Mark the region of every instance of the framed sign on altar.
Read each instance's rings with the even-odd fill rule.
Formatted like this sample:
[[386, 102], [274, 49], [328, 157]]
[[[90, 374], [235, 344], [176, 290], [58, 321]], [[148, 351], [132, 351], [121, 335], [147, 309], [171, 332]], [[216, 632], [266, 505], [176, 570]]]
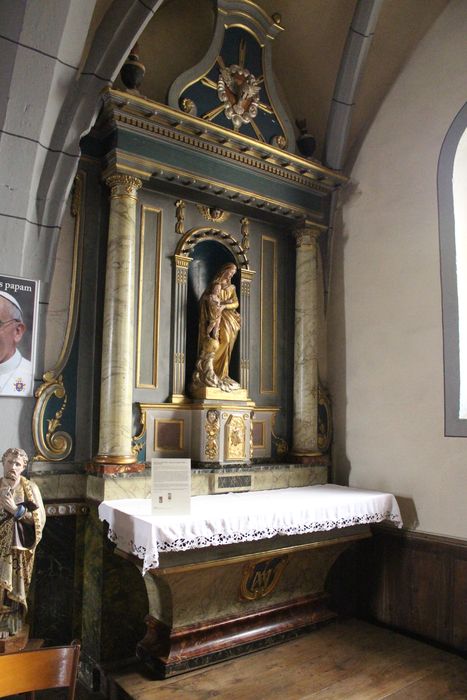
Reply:
[[151, 463], [151, 486], [152, 514], [169, 515], [189, 515], [191, 499], [191, 459], [161, 458], [152, 458]]

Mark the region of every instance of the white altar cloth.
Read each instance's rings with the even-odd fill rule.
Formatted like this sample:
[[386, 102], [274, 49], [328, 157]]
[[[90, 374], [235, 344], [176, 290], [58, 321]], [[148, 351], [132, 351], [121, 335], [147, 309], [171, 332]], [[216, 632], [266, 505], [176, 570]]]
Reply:
[[159, 566], [159, 552], [178, 551], [271, 538], [277, 535], [297, 535], [389, 520], [401, 528], [402, 521], [396, 498], [391, 494], [327, 484], [303, 487], [191, 497], [191, 514], [187, 516], [171, 516], [151, 515], [151, 499], [135, 499], [109, 500], [101, 503], [98, 510], [100, 519], [108, 522], [109, 528], [108, 537], [123, 551], [137, 556], [143, 560], [143, 575], [150, 569]]

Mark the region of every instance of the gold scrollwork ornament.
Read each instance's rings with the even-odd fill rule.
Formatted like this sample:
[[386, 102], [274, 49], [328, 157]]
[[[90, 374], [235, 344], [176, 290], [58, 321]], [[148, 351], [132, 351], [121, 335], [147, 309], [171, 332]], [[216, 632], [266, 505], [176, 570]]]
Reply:
[[197, 116], [197, 110], [196, 105], [192, 99], [188, 98], [184, 98], [181, 103], [181, 107], [182, 111], [193, 116]]
[[213, 409], [209, 409], [206, 416], [205, 431], [206, 435], [205, 456], [212, 461], [218, 458], [218, 444], [217, 439], [219, 434], [220, 422], [219, 412]]
[[[83, 204], [83, 193], [85, 189], [85, 175], [82, 171], [75, 176], [71, 201], [71, 214], [75, 220], [74, 233], [72, 270], [68, 317], [65, 332], [64, 342], [58, 359], [54, 368], [49, 370], [43, 374], [43, 382], [35, 392], [36, 402], [34, 409], [32, 421], [32, 435], [36, 452], [33, 461], [58, 461], [65, 460], [72, 451], [73, 441], [71, 435], [58, 429], [61, 425], [61, 420], [67, 405], [67, 396], [63, 380], [63, 371], [68, 361], [76, 331], [81, 283], [82, 238], [81, 211]], [[56, 412], [53, 418], [45, 419], [45, 415], [49, 401], [54, 397], [62, 401], [61, 407]]]
[[242, 234], [241, 246], [245, 254], [249, 250], [250, 246], [249, 235], [249, 219], [245, 217], [241, 219], [241, 236]]
[[176, 233], [180, 235], [184, 235], [185, 231], [185, 210], [186, 206], [184, 200], [178, 200], [175, 202], [176, 212], [176, 224], [175, 229]]
[[[59, 461], [67, 458], [72, 449], [72, 438], [67, 432], [57, 430], [61, 425], [61, 419], [67, 404], [67, 396], [62, 375], [56, 377], [47, 372], [44, 376], [45, 383], [40, 386], [35, 395], [37, 399], [33, 415], [33, 439], [38, 453], [34, 456], [34, 461]], [[42, 426], [44, 424], [46, 408], [53, 396], [62, 400], [62, 404], [56, 412], [54, 417], [46, 420], [48, 427], [44, 437]]]

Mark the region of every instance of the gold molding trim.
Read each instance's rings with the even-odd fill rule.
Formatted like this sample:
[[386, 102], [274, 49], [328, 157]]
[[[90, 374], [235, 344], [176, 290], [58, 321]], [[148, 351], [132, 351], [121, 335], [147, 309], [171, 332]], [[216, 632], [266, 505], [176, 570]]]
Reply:
[[92, 461], [96, 464], [100, 464], [107, 465], [105, 464], [116, 465], [131, 465], [136, 463], [135, 456], [134, 454], [130, 455], [115, 455], [101, 454], [94, 457]]
[[[203, 134], [206, 140], [216, 139], [221, 143], [228, 143], [232, 146], [260, 154], [261, 158], [277, 159], [279, 163], [283, 163], [284, 168], [288, 165], [296, 168], [299, 172], [302, 170], [317, 178], [329, 180], [331, 185], [348, 183], [349, 178], [344, 175], [319, 164], [310, 162], [301, 157], [265, 143], [260, 142], [242, 134], [233, 132], [218, 125], [207, 123], [200, 119], [159, 103], [107, 87], [101, 92], [107, 108], [107, 119], [110, 115], [108, 113], [118, 109], [134, 117], [144, 117], [148, 122], [163, 119], [167, 125], [173, 124], [185, 129], [186, 133]], [[120, 115], [114, 113], [113, 117], [116, 121]], [[141, 114], [139, 116], [136, 110], [140, 110]]]
[[[162, 215], [162, 209], [143, 204], [141, 205], [140, 226], [139, 270], [138, 293], [137, 320], [136, 376], [136, 388], [142, 388], [157, 389], [158, 385], [158, 358], [160, 323], [160, 300], [161, 278], [162, 236], [163, 236]], [[143, 290], [143, 271], [145, 247], [145, 234], [146, 212], [150, 212], [157, 215], [157, 222], [155, 234], [155, 268], [153, 272], [156, 276], [153, 301], [153, 324], [152, 375], [153, 383], [149, 384], [141, 382], [140, 371], [141, 373], [141, 346], [142, 324]]]
[[176, 402], [158, 403], [137, 403], [142, 411], [146, 411], [162, 409], [169, 410], [181, 410], [185, 411], [189, 410], [194, 411], [204, 411], [209, 409], [224, 410], [228, 411], [237, 410], [244, 411], [252, 407], [256, 413], [255, 403], [249, 401], [249, 400], [240, 404], [209, 404], [203, 401], [202, 403], [194, 403], [193, 400], [183, 395], [175, 395], [176, 398], [184, 399]]
[[[246, 150], [237, 151], [219, 144], [208, 141], [198, 136], [155, 123], [149, 122], [144, 117], [131, 116], [119, 113], [115, 115], [116, 122], [135, 128], [150, 134], [172, 140], [190, 147], [242, 165], [288, 182], [311, 190], [319, 194], [326, 195], [332, 191], [332, 186], [324, 184], [322, 180], [303, 175], [304, 169], [292, 166], [286, 167], [244, 152]], [[212, 122], [201, 120], [204, 126], [215, 126]], [[284, 151], [280, 151], [283, 160], [291, 160], [284, 155], [288, 153]], [[259, 141], [254, 141], [255, 144], [268, 145]]]
[[[260, 299], [261, 318], [260, 321], [260, 394], [264, 395], [277, 393], [277, 307], [278, 283], [277, 241], [277, 239], [266, 235], [261, 235], [261, 276]], [[273, 247], [272, 312], [272, 339], [265, 339], [265, 335], [263, 323], [265, 303], [270, 300], [270, 296], [265, 293], [264, 284], [265, 277], [264, 260], [264, 242], [272, 243]], [[272, 360], [272, 388], [265, 389], [263, 381], [263, 350], [265, 346], [270, 347], [272, 351], [271, 362]]]
[[[75, 220], [69, 305], [69, 309], [64, 339], [58, 360], [54, 368], [46, 371], [43, 375], [43, 382], [35, 392], [36, 401], [32, 419], [32, 436], [36, 452], [32, 461], [60, 461], [66, 459], [71, 452], [73, 445], [73, 439], [69, 434], [63, 431], [56, 432], [61, 424], [61, 419], [67, 403], [67, 396], [63, 381], [62, 373], [69, 359], [76, 331], [78, 319], [78, 307], [81, 290], [82, 270], [83, 239], [82, 224], [84, 205], [83, 201], [86, 183], [86, 173], [80, 169], [75, 177], [72, 193], [70, 211]], [[44, 437], [44, 418], [48, 403], [53, 396], [63, 400], [62, 406], [55, 414], [54, 418], [48, 420], [48, 430]]]
[[[279, 22], [276, 21], [275, 16], [270, 17], [266, 12], [266, 11], [251, 0], [242, 0], [243, 4], [250, 5], [255, 12], [262, 16], [267, 25], [270, 25], [272, 20], [274, 24], [276, 29], [283, 31], [284, 29]], [[237, 10], [227, 10], [219, 6], [218, 12], [227, 16], [234, 15], [234, 17], [237, 13]], [[245, 15], [248, 16], [250, 19], [250, 15]], [[255, 24], [258, 24], [257, 20]]]
[[[234, 565], [245, 562], [258, 560], [260, 558], [269, 558], [308, 550], [334, 546], [364, 539], [368, 539], [373, 536], [369, 527], [365, 532], [307, 543], [296, 545], [286, 546], [275, 549], [268, 550], [207, 561], [195, 562], [197, 563], [175, 565], [171, 567], [160, 567], [149, 571], [154, 576], [185, 573], [189, 571], [207, 569], [222, 566]], [[131, 560], [135, 555], [128, 554], [119, 549], [118, 552], [123, 557]]]
[[[244, 12], [237, 10], [233, 13], [226, 13], [228, 18], [231, 14], [235, 14], [235, 16], [242, 17], [249, 21], [254, 27], [247, 24], [237, 21], [230, 22], [225, 25], [225, 29], [238, 28], [242, 29], [254, 37], [254, 38], [262, 49], [264, 49], [265, 45], [264, 41], [260, 38], [260, 34], [264, 31], [260, 23], [252, 16]], [[269, 34], [265, 34], [268, 38], [273, 39]]]
[[[247, 204], [252, 204], [258, 209], [264, 209], [272, 213], [278, 213], [284, 216], [289, 215], [298, 221], [312, 215], [319, 219], [324, 220], [324, 216], [322, 212], [313, 211], [291, 203], [273, 199], [265, 195], [246, 190], [238, 186], [233, 187], [223, 182], [210, 179], [197, 174], [129, 153], [121, 149], [117, 149], [109, 156], [112, 163], [108, 168], [112, 173], [116, 167], [121, 172], [129, 173], [147, 177], [162, 178], [169, 182], [175, 179], [179, 179], [203, 192], [207, 190], [216, 194], [221, 194], [225, 193], [228, 198]], [[312, 224], [324, 231], [328, 229], [326, 225], [316, 222]], [[131, 165], [131, 162], [146, 167], [145, 171]]]

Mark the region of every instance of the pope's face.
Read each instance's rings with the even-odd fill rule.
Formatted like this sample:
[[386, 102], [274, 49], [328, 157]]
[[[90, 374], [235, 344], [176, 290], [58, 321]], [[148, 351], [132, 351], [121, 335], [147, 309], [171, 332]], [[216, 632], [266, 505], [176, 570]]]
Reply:
[[8, 482], [8, 484], [11, 488], [15, 488], [19, 482], [22, 473], [25, 467], [23, 460], [20, 456], [10, 453], [9, 453], [5, 459], [3, 464], [4, 474], [4, 480]]
[[14, 354], [17, 346], [21, 339], [26, 328], [22, 322], [15, 320], [14, 316], [11, 312], [11, 305], [4, 299], [0, 296], [0, 364], [11, 358]]

